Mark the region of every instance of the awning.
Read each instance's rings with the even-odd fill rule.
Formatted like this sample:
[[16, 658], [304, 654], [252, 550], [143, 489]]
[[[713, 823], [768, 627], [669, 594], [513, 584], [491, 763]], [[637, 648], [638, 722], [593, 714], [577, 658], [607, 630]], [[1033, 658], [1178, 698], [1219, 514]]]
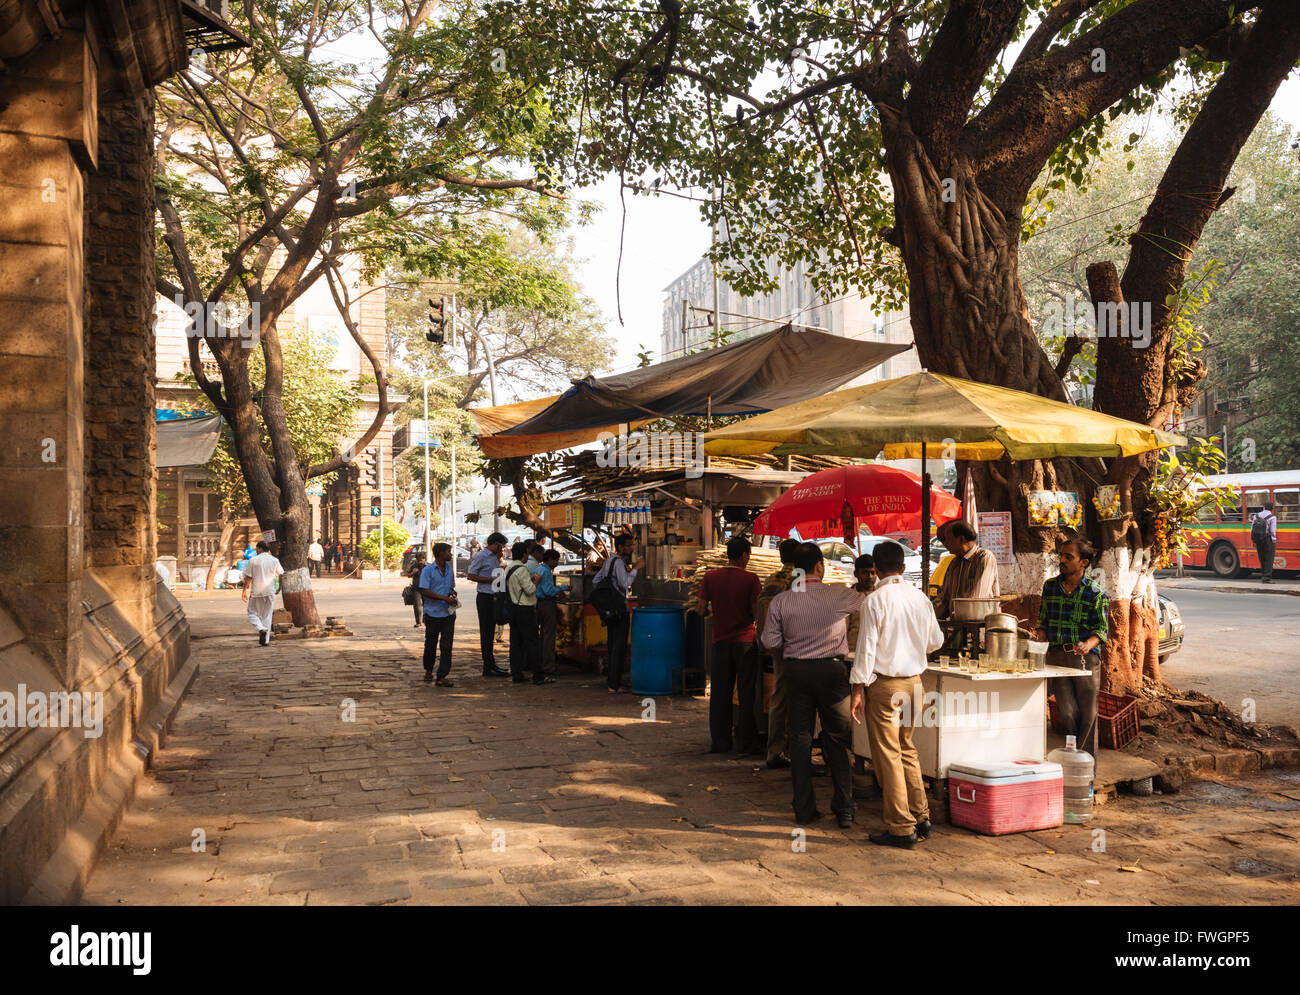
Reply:
[[197, 417], [159, 420], [156, 425], [157, 445], [156, 462], [157, 468], [204, 466], [211, 457], [219, 440], [222, 423], [221, 416], [216, 414]]
[[[618, 425], [606, 425], [592, 429], [523, 436], [499, 434], [541, 413], [559, 399], [561, 395], [552, 395], [544, 398], [507, 405], [469, 410], [474, 419], [478, 433], [477, 440], [481, 450], [489, 458], [506, 458], [560, 450], [583, 445], [593, 441], [604, 431], [617, 434]], [[649, 419], [642, 419], [631, 423], [630, 430], [639, 427]]]
[[541, 406], [534, 414], [521, 405], [492, 408], [482, 412], [500, 423], [514, 415], [518, 421], [478, 440], [486, 455], [527, 455], [589, 443], [604, 431], [615, 431], [619, 424], [642, 423], [660, 417], [755, 414], [824, 394], [911, 347], [907, 344], [864, 341], [788, 326], [721, 348], [604, 378], [586, 377], [557, 398], [524, 403]]

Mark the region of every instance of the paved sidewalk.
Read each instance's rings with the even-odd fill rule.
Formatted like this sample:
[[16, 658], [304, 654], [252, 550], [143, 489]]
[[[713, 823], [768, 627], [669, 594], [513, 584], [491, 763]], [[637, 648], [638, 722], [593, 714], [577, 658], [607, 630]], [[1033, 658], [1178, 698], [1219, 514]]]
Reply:
[[[471, 654], [477, 641], [471, 616], [458, 625], [454, 690], [422, 683], [420, 634], [392, 592], [338, 591], [322, 601], [325, 611], [344, 615], [357, 637], [256, 645], [230, 591], [187, 599], [203, 669], [154, 768], [88, 884], [87, 904], [594, 903], [1296, 904], [1300, 893], [1300, 772], [1199, 784], [1176, 796], [1126, 799], [1099, 809], [1095, 824], [991, 839], [945, 825], [917, 851], [872, 847], [864, 837], [881, 826], [878, 801], [860, 801], [857, 827], [841, 832], [829, 818], [799, 835], [791, 821], [789, 776], [748, 760], [708, 757], [706, 700], [657, 698], [653, 721], [645, 721], [640, 697], [607, 695], [601, 679], [562, 667], [559, 684], [537, 687], [481, 678]], [[348, 699], [355, 703], [355, 722], [342, 719]], [[817, 787], [824, 806], [830, 785]]]
[[1229, 579], [1218, 576], [1211, 571], [1188, 569], [1180, 579], [1171, 572], [1159, 572], [1156, 576], [1157, 587], [1162, 592], [1170, 590], [1189, 590], [1212, 591], [1222, 593], [1247, 593], [1300, 596], [1300, 579], [1291, 573], [1283, 574], [1275, 573], [1271, 583], [1264, 584], [1258, 574], [1253, 572], [1247, 576]]

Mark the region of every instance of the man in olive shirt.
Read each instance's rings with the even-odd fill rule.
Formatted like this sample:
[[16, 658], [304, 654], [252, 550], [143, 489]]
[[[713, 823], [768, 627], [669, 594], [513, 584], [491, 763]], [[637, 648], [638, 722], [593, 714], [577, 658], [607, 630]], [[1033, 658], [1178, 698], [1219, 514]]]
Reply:
[[[768, 703], [768, 731], [766, 757], [766, 767], [774, 769], [789, 767], [786, 695], [783, 664], [784, 656], [782, 647], [765, 648], [773, 662], [773, 690]], [[756, 620], [757, 628], [761, 631], [766, 619], [766, 615], [773, 598], [790, 588], [795, 571], [794, 558], [801, 542], [794, 539], [786, 539], [779, 544], [778, 551], [782, 566], [766, 579], [758, 604]]]
[[947, 568], [936, 604], [936, 612], [939, 618], [950, 618], [954, 609], [953, 600], [959, 598], [996, 598], [1000, 593], [996, 559], [990, 552], [977, 545], [975, 532], [966, 522], [958, 520], [946, 524], [939, 529], [938, 537], [954, 558]]

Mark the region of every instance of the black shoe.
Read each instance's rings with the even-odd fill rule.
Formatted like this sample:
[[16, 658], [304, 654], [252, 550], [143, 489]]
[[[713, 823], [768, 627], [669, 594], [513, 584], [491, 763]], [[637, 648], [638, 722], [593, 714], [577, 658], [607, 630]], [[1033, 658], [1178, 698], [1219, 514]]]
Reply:
[[492, 669], [484, 669], [481, 676], [488, 677], [504, 677], [509, 676], [509, 672], [498, 668]]
[[777, 756], [766, 761], [767, 768], [772, 769], [783, 769], [791, 767], [790, 757], [786, 754], [782, 753]]
[[851, 813], [837, 813], [837, 819], [839, 827], [843, 829], [848, 829], [852, 827], [854, 823], [854, 815]]
[[809, 818], [801, 818], [796, 815], [796, 824], [803, 826], [810, 825], [820, 820], [824, 814], [818, 811], [813, 813]]
[[915, 834], [919, 842], [926, 840], [931, 836], [932, 830], [932, 822], [928, 819], [916, 824]]
[[905, 836], [894, 835], [886, 831], [879, 832], [868, 837], [873, 844], [909, 849], [914, 849], [918, 842], [917, 834], [913, 832]]
[[434, 675], [432, 671], [425, 671], [424, 676], [424, 683], [432, 683], [434, 679]]

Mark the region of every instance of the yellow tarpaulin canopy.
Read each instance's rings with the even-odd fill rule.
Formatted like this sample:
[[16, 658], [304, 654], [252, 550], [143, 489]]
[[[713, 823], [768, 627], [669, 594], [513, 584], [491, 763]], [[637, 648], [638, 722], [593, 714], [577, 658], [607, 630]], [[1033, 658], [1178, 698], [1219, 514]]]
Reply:
[[[618, 425], [613, 426], [534, 435], [502, 436], [497, 434], [534, 417], [552, 405], [561, 395], [552, 396], [506, 405], [468, 410], [476, 422], [478, 445], [488, 458], [507, 458], [566, 449], [596, 441], [602, 432], [618, 433]], [[637, 421], [628, 426], [629, 431], [641, 426], [646, 421]]]
[[929, 458], [992, 460], [1006, 455], [1015, 460], [1041, 459], [1063, 456], [1118, 457], [1186, 443], [1183, 437], [1105, 414], [1021, 392], [944, 375], [922, 372], [797, 402], [707, 434], [704, 450], [714, 455], [809, 454], [872, 457], [883, 450], [886, 459], [919, 458], [923, 442]]

